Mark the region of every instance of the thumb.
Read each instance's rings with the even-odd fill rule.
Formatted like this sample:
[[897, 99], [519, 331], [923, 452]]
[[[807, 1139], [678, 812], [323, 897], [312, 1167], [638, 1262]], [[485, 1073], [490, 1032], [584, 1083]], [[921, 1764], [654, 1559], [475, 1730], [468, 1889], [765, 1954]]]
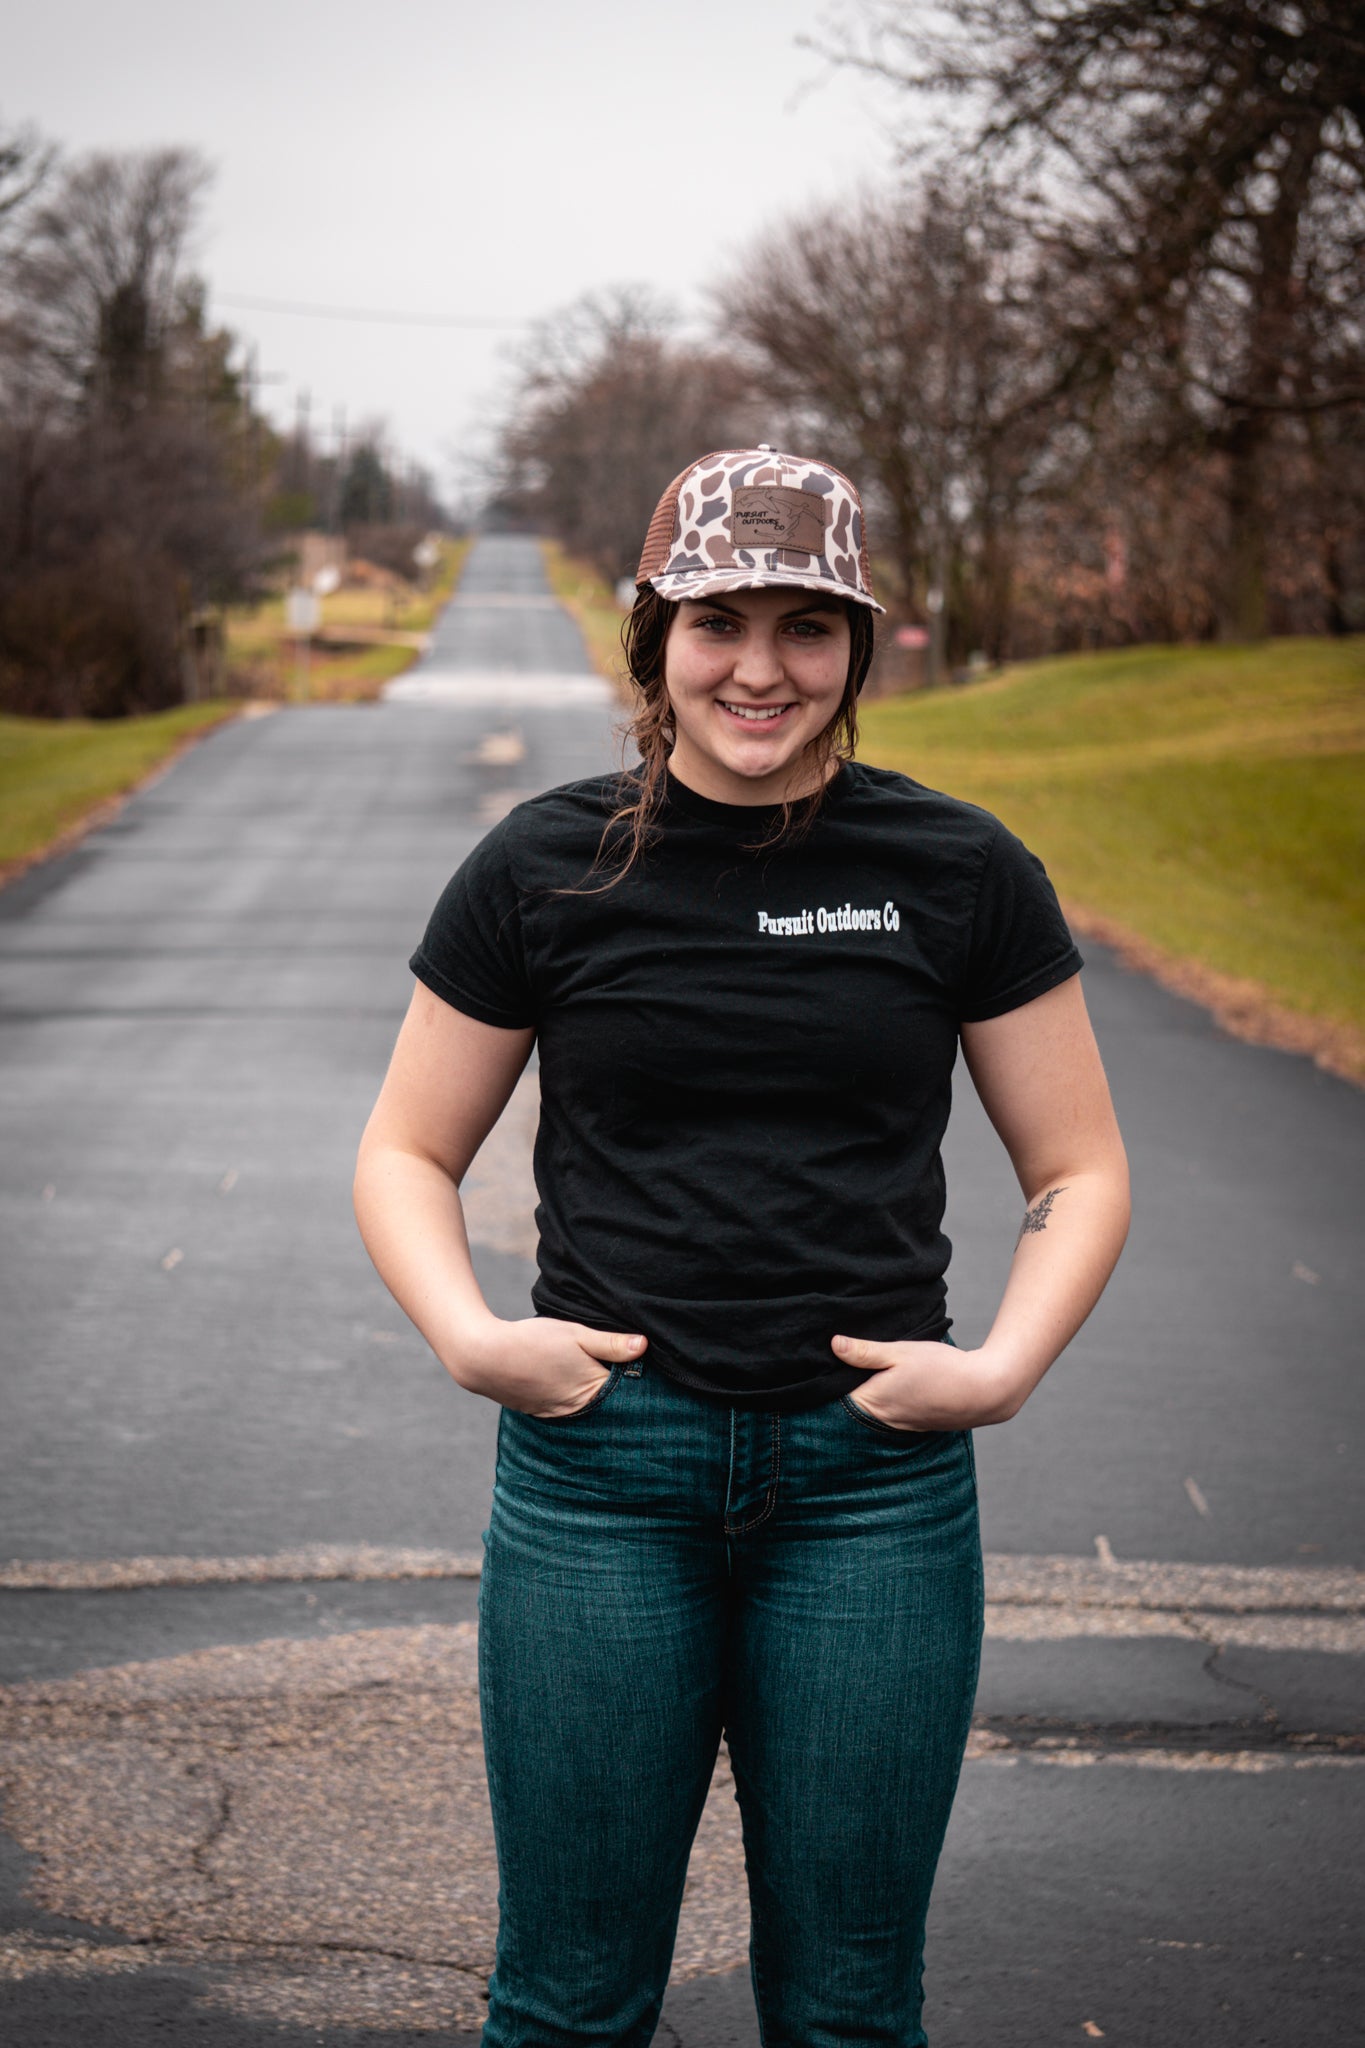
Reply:
[[889, 1346], [871, 1341], [836, 1335], [832, 1340], [832, 1347], [843, 1362], [861, 1370], [884, 1370], [896, 1363]]
[[577, 1339], [582, 1349], [590, 1356], [604, 1363], [624, 1363], [644, 1352], [648, 1344], [643, 1335], [604, 1332], [580, 1326]]

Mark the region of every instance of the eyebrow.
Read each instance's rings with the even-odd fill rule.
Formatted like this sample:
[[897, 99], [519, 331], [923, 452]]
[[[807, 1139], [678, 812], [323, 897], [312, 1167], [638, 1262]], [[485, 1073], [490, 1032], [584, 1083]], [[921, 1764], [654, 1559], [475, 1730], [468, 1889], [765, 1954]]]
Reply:
[[[838, 598], [817, 593], [812, 596], [810, 601], [778, 614], [780, 622], [815, 613], [837, 614], [842, 611], [842, 601]], [[728, 605], [718, 598], [702, 598], [688, 601], [706, 609], [717, 610], [732, 618], [742, 621], [745, 615], [736, 608]]]

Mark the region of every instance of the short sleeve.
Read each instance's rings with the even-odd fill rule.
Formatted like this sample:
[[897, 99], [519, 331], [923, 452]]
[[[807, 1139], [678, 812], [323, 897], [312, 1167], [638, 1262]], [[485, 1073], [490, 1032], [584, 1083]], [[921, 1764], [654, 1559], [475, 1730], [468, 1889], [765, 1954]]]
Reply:
[[977, 892], [964, 985], [961, 993], [960, 1016], [963, 1022], [983, 1021], [1022, 1006], [1075, 974], [1083, 963], [1042, 862], [1005, 827], [997, 821]]
[[523, 940], [520, 899], [510, 865], [505, 825], [500, 824], [474, 849], [444, 889], [410, 964], [413, 974], [446, 1003], [479, 1021], [503, 1028], [523, 1028], [536, 1022], [536, 1009], [528, 977]]

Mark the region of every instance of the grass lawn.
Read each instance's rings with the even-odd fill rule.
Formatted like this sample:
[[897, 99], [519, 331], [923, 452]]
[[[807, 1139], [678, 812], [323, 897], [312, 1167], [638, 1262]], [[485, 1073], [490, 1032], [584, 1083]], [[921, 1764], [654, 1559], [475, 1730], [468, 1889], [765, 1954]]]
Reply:
[[231, 607], [227, 616], [227, 660], [234, 677], [259, 696], [300, 701], [362, 701], [375, 698], [383, 684], [412, 665], [438, 612], [452, 595], [472, 541], [443, 541], [442, 560], [429, 590], [396, 596], [383, 590], [341, 589], [320, 600], [321, 624], [304, 665], [287, 630], [284, 595], [278, 595], [254, 607]]
[[138, 717], [109, 721], [53, 720], [0, 716], [0, 871], [27, 861], [103, 802], [128, 792], [188, 739], [241, 710], [240, 704], [220, 700]]
[[612, 590], [591, 567], [570, 556], [555, 541], [543, 541], [542, 546], [548, 578], [553, 591], [574, 617], [583, 635], [590, 658], [598, 672], [624, 692], [625, 663], [619, 634], [625, 616], [617, 604]]
[[1077, 922], [1107, 920], [1166, 954], [1263, 989], [1275, 1007], [1337, 1027], [1336, 1065], [1365, 1079], [1365, 640], [1279, 640], [1249, 647], [1145, 648], [1021, 665], [981, 684], [869, 703], [863, 713], [861, 755], [993, 809], [1040, 854]]
[[[242, 710], [241, 701], [219, 700], [141, 717], [104, 721], [27, 719], [0, 715], [0, 879], [26, 864], [109, 799], [126, 794], [196, 733]], [[387, 592], [341, 590], [322, 601], [322, 635], [355, 635], [356, 644], [331, 652], [324, 642], [309, 653], [306, 682], [285, 629], [283, 597], [252, 608], [235, 608], [228, 614], [228, 659], [237, 679], [263, 697], [355, 702], [376, 696], [382, 684], [411, 665], [438, 611], [452, 594], [471, 541], [444, 542], [443, 558], [430, 590], [395, 601]]]

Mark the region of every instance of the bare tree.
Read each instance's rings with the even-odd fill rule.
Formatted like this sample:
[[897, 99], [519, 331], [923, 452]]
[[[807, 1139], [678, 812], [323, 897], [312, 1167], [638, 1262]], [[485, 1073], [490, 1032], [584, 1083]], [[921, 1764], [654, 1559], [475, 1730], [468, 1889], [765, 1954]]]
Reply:
[[898, 608], [931, 624], [935, 659], [981, 645], [998, 655], [1008, 636], [1014, 528], [1020, 499], [1035, 485], [1047, 444], [1047, 419], [1035, 396], [1040, 379], [1039, 294], [1029, 273], [1030, 256], [986, 192], [932, 182], [790, 221], [749, 250], [716, 295], [723, 331], [746, 345], [763, 390], [785, 406], [808, 440], [853, 470], [868, 489], [874, 540], [894, 579]]
[[520, 384], [501, 441], [496, 502], [504, 512], [541, 527], [613, 581], [634, 571], [642, 535], [663, 487], [688, 462], [711, 448], [744, 444], [753, 431], [754, 397], [749, 377], [732, 359], [714, 349], [678, 340], [671, 314], [643, 291], [627, 287], [584, 299], [542, 325], [522, 355]]
[[31, 379], [34, 355], [31, 303], [19, 283], [17, 273], [39, 196], [52, 173], [57, 151], [30, 128], [0, 131], [0, 404], [11, 424], [24, 409], [25, 390]]
[[1365, 29], [1358, 9], [1326, 0], [1034, 0], [946, 0], [933, 10], [873, 0], [835, 54], [881, 74], [917, 100], [947, 95], [957, 101], [954, 133], [977, 153], [1008, 168], [1019, 204], [1071, 273], [1072, 324], [1057, 366], [1060, 388], [1104, 385], [1135, 346], [1178, 357], [1190, 419], [1223, 468], [1227, 558], [1218, 607], [1224, 632], [1255, 636], [1265, 625], [1268, 535], [1275, 516], [1267, 477], [1283, 425], [1361, 404], [1365, 383], [1359, 352], [1321, 347], [1321, 322], [1360, 321], [1365, 240]]
[[170, 337], [197, 291], [186, 270], [187, 249], [200, 200], [209, 176], [207, 165], [191, 150], [166, 149], [125, 155], [94, 153], [67, 169], [49, 198], [36, 207], [15, 266], [15, 288], [27, 304], [42, 355], [70, 397], [83, 399], [92, 409], [126, 413], [155, 398], [166, 363]]
[[191, 689], [190, 628], [196, 611], [248, 588], [256, 559], [259, 487], [249, 406], [229, 363], [230, 338], [206, 327], [202, 288], [186, 269], [186, 254], [206, 173], [200, 160], [181, 150], [87, 158], [63, 168], [29, 199], [4, 261], [4, 345], [0, 353], [0, 702], [20, 711], [108, 716], [177, 702]]
[[0, 132], [0, 256], [12, 246], [25, 216], [29, 213], [57, 158], [54, 146], [45, 142], [31, 126]]

